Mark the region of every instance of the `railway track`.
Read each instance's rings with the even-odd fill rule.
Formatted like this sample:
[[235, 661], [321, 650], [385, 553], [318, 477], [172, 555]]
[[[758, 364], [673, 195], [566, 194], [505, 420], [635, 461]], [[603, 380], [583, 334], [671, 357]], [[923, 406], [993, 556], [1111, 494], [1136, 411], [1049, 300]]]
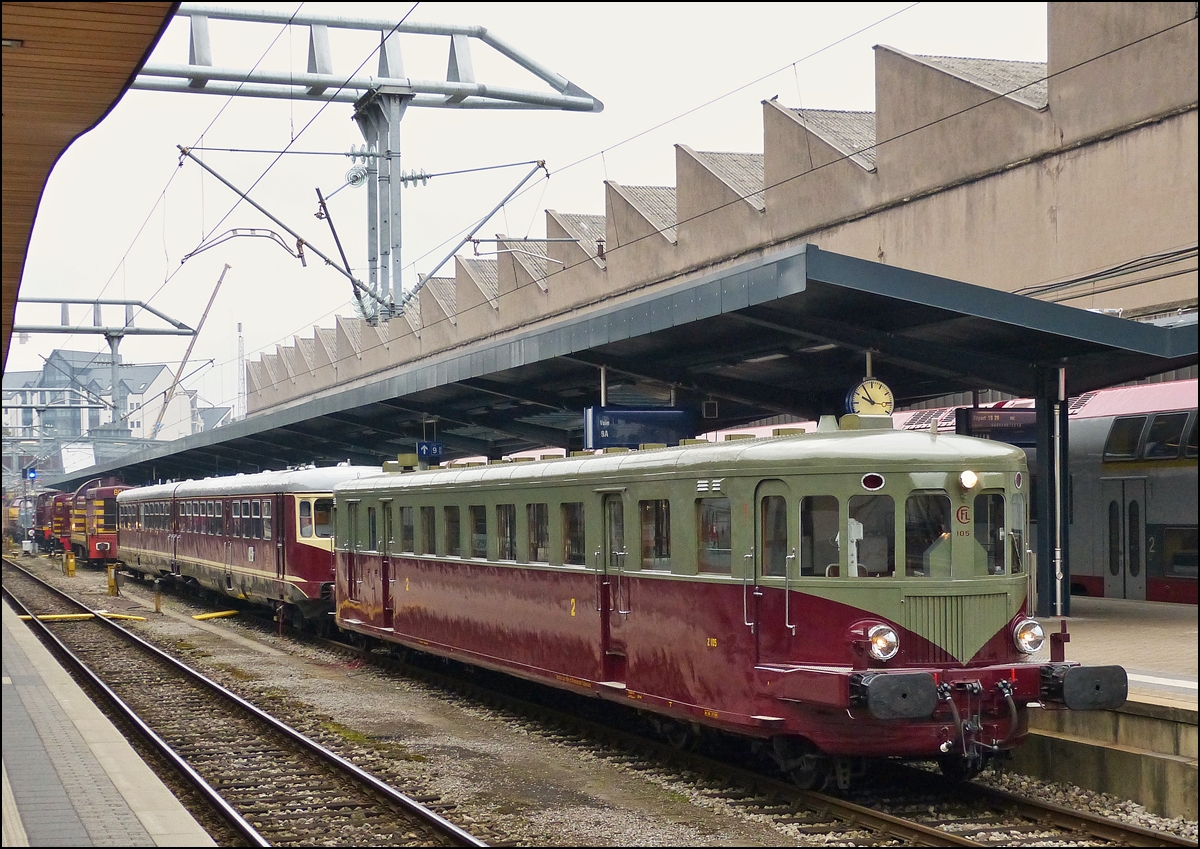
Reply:
[[[31, 622], [61, 661], [84, 678], [184, 776], [231, 827], [252, 846], [307, 844], [480, 846], [487, 845], [412, 798], [406, 796], [112, 622], [97, 616], [84, 620]], [[94, 612], [5, 558], [3, 568], [3, 595], [22, 613], [35, 616]]]

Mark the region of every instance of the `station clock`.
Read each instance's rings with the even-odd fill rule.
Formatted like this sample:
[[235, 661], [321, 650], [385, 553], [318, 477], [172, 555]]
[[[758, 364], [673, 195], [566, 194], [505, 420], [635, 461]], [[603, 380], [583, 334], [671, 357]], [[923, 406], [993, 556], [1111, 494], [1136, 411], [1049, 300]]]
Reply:
[[868, 377], [852, 388], [846, 398], [846, 412], [863, 415], [890, 415], [894, 408], [894, 396], [891, 389], [879, 379], [872, 377]]

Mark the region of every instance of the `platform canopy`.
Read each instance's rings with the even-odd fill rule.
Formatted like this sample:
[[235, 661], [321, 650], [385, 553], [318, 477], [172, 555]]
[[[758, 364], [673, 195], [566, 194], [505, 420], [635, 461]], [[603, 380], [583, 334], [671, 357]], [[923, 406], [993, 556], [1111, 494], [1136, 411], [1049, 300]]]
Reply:
[[480, 342], [390, 369], [373, 382], [327, 393], [46, 482], [51, 487], [70, 488], [100, 474], [117, 475], [130, 484], [346, 461], [373, 465], [414, 450], [417, 439], [443, 442], [447, 459], [477, 455], [495, 458], [544, 446], [581, 448], [584, 407], [600, 404], [601, 366], [605, 371], [609, 405], [640, 407], [669, 404], [695, 410], [699, 431], [733, 427], [784, 413], [807, 418], [842, 412], [846, 392], [864, 377], [869, 350], [874, 374], [891, 386], [898, 406], [975, 389], [991, 389], [1026, 397], [1047, 397], [1057, 388], [1058, 368], [1065, 367], [1069, 396], [1196, 364], [1197, 328], [1193, 314], [1166, 325], [1125, 320], [842, 255], [807, 245], [783, 250], [556, 319], [526, 331]]

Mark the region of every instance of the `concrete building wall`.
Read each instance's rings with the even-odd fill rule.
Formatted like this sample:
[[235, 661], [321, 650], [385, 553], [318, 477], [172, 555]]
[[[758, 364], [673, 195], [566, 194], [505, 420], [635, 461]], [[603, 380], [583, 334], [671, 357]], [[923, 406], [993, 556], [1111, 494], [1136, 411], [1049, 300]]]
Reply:
[[[1195, 307], [1197, 284], [1197, 26], [1194, 3], [1050, 3], [1048, 17], [1048, 64], [911, 55], [896, 47], [876, 47], [877, 113], [791, 109], [777, 102], [763, 103], [763, 154], [711, 154], [676, 144], [676, 187], [645, 187], [606, 181], [604, 217], [547, 211], [547, 238], [579, 238], [579, 242], [541, 242], [543, 254], [559, 264], [501, 252], [493, 271], [457, 262], [454, 278], [428, 282], [401, 317], [378, 329], [356, 319], [338, 319], [336, 331], [319, 331], [307, 376], [294, 373], [301, 357], [274, 353], [248, 365], [249, 412], [261, 411], [383, 376], [388, 370], [484, 339], [511, 334], [571, 310], [612, 302], [790, 245], [812, 243], [825, 249], [1086, 309], [1115, 309], [1130, 317]], [[1161, 263], [1097, 278], [1100, 271], [1174, 252]]]

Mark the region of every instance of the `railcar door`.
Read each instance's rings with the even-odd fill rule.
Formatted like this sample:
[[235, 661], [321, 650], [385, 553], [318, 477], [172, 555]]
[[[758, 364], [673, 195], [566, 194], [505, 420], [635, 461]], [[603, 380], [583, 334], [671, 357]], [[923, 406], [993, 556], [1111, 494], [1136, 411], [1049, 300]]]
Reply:
[[746, 598], [748, 612], [752, 610], [758, 663], [784, 663], [792, 659], [796, 636], [796, 611], [790, 583], [796, 576], [796, 540], [798, 528], [798, 504], [789, 487], [782, 480], [767, 480], [759, 483], [755, 493], [755, 538], [752, 598]]
[[598, 574], [598, 607], [601, 618], [601, 645], [603, 653], [603, 681], [612, 685], [619, 684], [622, 688], [626, 679], [626, 648], [623, 630], [624, 620], [630, 612], [629, 583], [623, 573], [627, 552], [625, 542], [623, 496], [619, 492], [604, 495], [602, 504], [603, 524], [603, 535]]
[[381, 555], [381, 570], [380, 579], [381, 587], [382, 627], [391, 630], [394, 626], [394, 612], [392, 592], [394, 579], [393, 574], [393, 567], [390, 556], [394, 544], [393, 533], [393, 506], [390, 499], [380, 502], [381, 515], [381, 534], [379, 542], [379, 548]]
[[1105, 597], [1145, 600], [1146, 592], [1145, 558], [1146, 544], [1145, 524], [1146, 478], [1124, 478], [1120, 479], [1102, 479], [1102, 485], [1106, 535], [1105, 556]]

